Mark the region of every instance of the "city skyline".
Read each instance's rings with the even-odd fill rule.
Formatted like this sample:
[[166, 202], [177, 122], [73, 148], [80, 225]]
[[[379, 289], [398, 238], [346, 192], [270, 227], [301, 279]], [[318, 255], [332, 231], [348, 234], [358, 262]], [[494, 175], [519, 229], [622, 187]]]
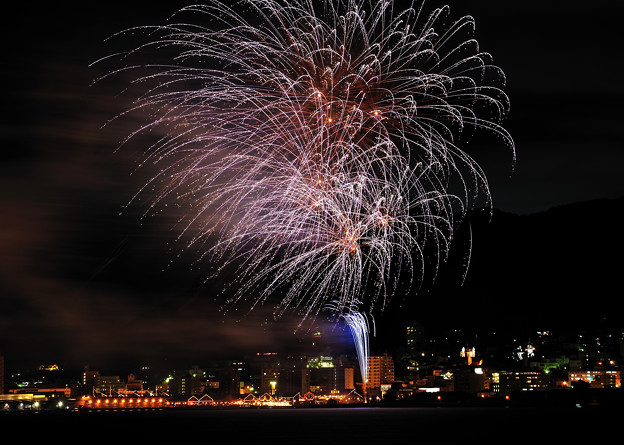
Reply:
[[[242, 399], [251, 394], [258, 397], [266, 393], [278, 397], [290, 397], [312, 393], [314, 397], [351, 394], [355, 391], [381, 401], [389, 393], [390, 401], [434, 392], [449, 393], [457, 392], [470, 396], [499, 398], [520, 391], [540, 391], [573, 389], [582, 383], [595, 389], [617, 389], [621, 387], [621, 373], [620, 364], [624, 339], [622, 330], [578, 333], [534, 332], [532, 338], [515, 338], [456, 330], [439, 335], [429, 335], [421, 324], [406, 326], [403, 343], [394, 350], [381, 353], [375, 351], [369, 359], [369, 381], [363, 387], [356, 356], [343, 351], [331, 350], [317, 342], [298, 352], [260, 352], [226, 360], [204, 357], [196, 362], [160, 364], [143, 363], [125, 367], [92, 367], [88, 365], [65, 369], [55, 364], [40, 365], [36, 368], [12, 369], [7, 374], [5, 389], [12, 394], [29, 394], [42, 392], [59, 391], [69, 398], [76, 399], [83, 395], [102, 397], [167, 396], [179, 401], [184, 397], [208, 395], [214, 401]], [[528, 380], [514, 383], [513, 375], [524, 375]]]

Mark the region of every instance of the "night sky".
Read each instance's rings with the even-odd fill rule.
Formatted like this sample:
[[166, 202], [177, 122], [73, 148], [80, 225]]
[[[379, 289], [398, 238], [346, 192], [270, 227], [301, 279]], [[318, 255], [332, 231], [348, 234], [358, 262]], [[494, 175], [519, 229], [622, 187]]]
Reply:
[[[0, 162], [0, 352], [8, 363], [44, 363], [104, 365], [118, 359], [150, 360], [163, 357], [198, 362], [208, 357], [277, 349], [310, 338], [304, 333], [294, 336], [292, 323], [286, 319], [267, 325], [261, 309], [237, 322], [220, 314], [216, 292], [223, 284], [216, 281], [202, 284], [202, 270], [192, 267], [192, 258], [178, 250], [170, 216], [164, 214], [141, 221], [141, 206], [123, 208], [149, 175], [144, 171], [135, 172], [137, 151], [115, 149], [136, 122], [118, 122], [101, 127], [128, 105], [115, 95], [121, 87], [107, 82], [91, 85], [104, 71], [90, 64], [116, 50], [104, 40], [113, 33], [135, 25], [158, 24], [187, 3], [177, 2], [131, 2], [65, 9], [58, 2], [35, 8], [26, 2], [4, 13], [2, 65], [3, 109]], [[453, 16], [474, 15], [477, 24], [476, 35], [482, 50], [493, 53], [495, 63], [505, 71], [512, 111], [505, 124], [516, 142], [517, 162], [512, 172], [512, 154], [506, 147], [487, 144], [468, 150], [487, 173], [496, 210], [529, 216], [559, 206], [624, 196], [622, 108], [624, 85], [621, 81], [621, 10], [611, 2], [521, 1], [499, 2], [491, 1], [449, 2]]]

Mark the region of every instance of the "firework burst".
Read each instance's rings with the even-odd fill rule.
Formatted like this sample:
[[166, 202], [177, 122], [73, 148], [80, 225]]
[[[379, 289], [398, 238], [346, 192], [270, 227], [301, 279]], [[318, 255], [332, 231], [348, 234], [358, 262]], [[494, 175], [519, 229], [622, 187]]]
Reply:
[[392, 3], [362, 0], [312, 1], [245, 0], [229, 7], [218, 1], [182, 9], [165, 25], [132, 29], [144, 32], [146, 42], [120, 58], [124, 62], [147, 53], [167, 56], [165, 63], [136, 63], [114, 73], [139, 72], [134, 83], [144, 86], [133, 110], [148, 115], [147, 122], [127, 139], [150, 133], [162, 135], [145, 149], [145, 163], [153, 163], [159, 170], [149, 185], [155, 189], [151, 207], [173, 200], [184, 211], [179, 235], [220, 273], [232, 265], [238, 265], [237, 284], [231, 303], [249, 296], [255, 306], [277, 295], [276, 316], [290, 309], [301, 311], [302, 320], [315, 317], [332, 300], [335, 312], [350, 314], [383, 308], [400, 283], [420, 284], [427, 273], [435, 275], [446, 257], [456, 222], [477, 197], [489, 204], [490, 197], [486, 177], [475, 161], [459, 147], [462, 139], [481, 129], [498, 136], [513, 149], [512, 139], [500, 124], [508, 109], [503, 72], [493, 64], [490, 55], [481, 51], [473, 36], [474, 22], [470, 16], [450, 21], [447, 6], [425, 14], [422, 2], [398, 12]]

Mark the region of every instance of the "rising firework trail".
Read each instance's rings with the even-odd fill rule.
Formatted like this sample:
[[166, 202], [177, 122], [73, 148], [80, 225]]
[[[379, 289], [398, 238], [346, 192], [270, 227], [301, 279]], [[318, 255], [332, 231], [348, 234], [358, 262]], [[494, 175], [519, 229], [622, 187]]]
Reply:
[[[354, 0], [244, 0], [229, 6], [219, 1], [183, 8], [164, 25], [139, 27], [114, 37], [145, 35], [145, 41], [130, 51], [116, 56], [122, 65], [110, 74], [134, 75], [133, 85], [141, 90], [127, 114], [145, 119], [126, 142], [146, 137], [154, 138], [144, 147], [142, 163], [158, 171], [138, 195], [151, 193], [147, 212], [173, 207], [181, 210], [179, 238], [215, 268], [209, 277], [235, 270], [237, 279], [226, 306], [251, 298], [251, 306], [273, 302], [276, 317], [290, 310], [298, 312], [302, 321], [315, 318], [328, 303], [350, 323], [360, 314], [383, 310], [399, 286], [411, 286], [416, 293], [428, 276], [435, 276], [446, 260], [455, 227], [470, 206], [491, 205], [486, 176], [474, 159], [459, 146], [474, 133], [484, 132], [499, 138], [514, 152], [513, 140], [500, 124], [510, 107], [504, 91], [505, 76], [474, 38], [474, 21], [471, 16], [452, 20], [447, 6], [427, 12], [420, 1], [401, 11], [390, 1]], [[364, 345], [364, 325], [357, 325], [359, 347]]]

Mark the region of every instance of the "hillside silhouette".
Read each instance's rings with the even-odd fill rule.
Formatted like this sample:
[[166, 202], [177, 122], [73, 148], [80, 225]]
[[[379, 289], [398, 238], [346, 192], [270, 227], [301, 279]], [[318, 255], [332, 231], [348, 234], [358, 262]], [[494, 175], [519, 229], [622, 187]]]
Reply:
[[456, 236], [457, 249], [451, 253], [448, 263], [431, 288], [416, 295], [407, 295], [395, 305], [391, 305], [377, 321], [380, 333], [387, 332], [389, 337], [377, 339], [379, 344], [401, 341], [406, 323], [419, 320], [429, 332], [455, 327], [477, 331], [503, 330], [509, 333], [529, 333], [538, 330], [560, 330], [609, 329], [624, 325], [624, 316], [620, 308], [623, 241], [622, 227], [624, 198], [609, 200], [596, 200], [555, 207], [540, 213], [520, 215], [495, 210], [491, 216], [489, 211], [477, 210], [470, 213], [468, 218], [472, 231], [472, 248], [469, 267], [463, 286], [461, 282], [461, 265], [465, 251], [461, 250], [468, 237], [466, 228]]

